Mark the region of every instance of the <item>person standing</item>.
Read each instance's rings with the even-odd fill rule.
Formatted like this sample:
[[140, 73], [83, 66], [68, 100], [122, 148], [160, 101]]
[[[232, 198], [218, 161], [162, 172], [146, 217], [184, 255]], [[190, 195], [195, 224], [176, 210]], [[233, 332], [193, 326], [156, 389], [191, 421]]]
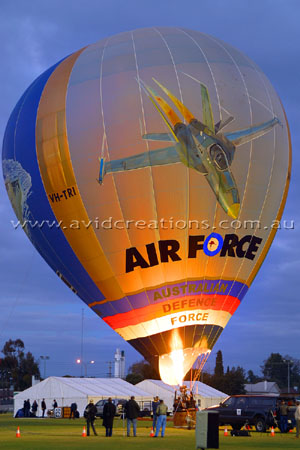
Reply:
[[86, 407], [84, 412], [84, 416], [86, 420], [87, 426], [87, 436], [90, 436], [90, 425], [96, 437], [97, 435], [97, 433], [94, 426], [94, 422], [96, 417], [97, 409], [93, 402], [92, 398], [89, 403]]
[[46, 405], [44, 397], [41, 403], [42, 414], [42, 418], [44, 418], [45, 413], [46, 409]]
[[26, 417], [30, 417], [30, 407], [31, 409], [30, 400], [28, 399], [24, 401], [24, 416]]
[[300, 428], [300, 403], [298, 400], [296, 403], [295, 417], [296, 423], [296, 438], [299, 438]]
[[28, 398], [26, 401], [26, 417], [30, 417], [30, 410], [31, 406], [30, 401]]
[[38, 403], [36, 401], [35, 399], [32, 405], [32, 412], [35, 417], [36, 417], [36, 415], [38, 407]]
[[113, 424], [115, 413], [116, 415], [116, 407], [113, 402], [111, 398], [108, 398], [108, 402], [104, 404], [103, 413], [103, 425], [106, 429], [106, 437], [111, 437], [112, 435]]
[[77, 406], [77, 405], [74, 401], [71, 405], [71, 408], [69, 420], [70, 419], [72, 418], [72, 415], [74, 420], [76, 416]]
[[167, 413], [167, 406], [165, 405], [163, 400], [161, 398], [159, 406], [157, 407], [157, 411], [156, 411], [158, 419], [157, 417], [157, 419], [156, 432], [154, 437], [158, 437], [158, 435], [161, 427], [161, 437], [164, 437], [166, 425]]
[[280, 407], [280, 429], [282, 433], [285, 433], [287, 431], [288, 419], [288, 409], [289, 409], [284, 400], [282, 400]]
[[54, 410], [56, 407], [57, 409], [58, 405], [56, 399], [55, 398], [52, 405]]
[[140, 408], [138, 404], [135, 400], [135, 396], [131, 396], [130, 400], [126, 402], [125, 407], [126, 416], [127, 420], [127, 437], [130, 437], [130, 434], [131, 424], [133, 428], [133, 436], [136, 437], [137, 421], [138, 416], [140, 411]]
[[154, 396], [154, 401], [152, 401], [153, 420], [152, 427], [153, 431], [155, 431], [156, 427], [157, 417], [156, 410], [157, 412], [157, 407], [158, 407], [160, 403], [159, 401], [159, 397], [157, 395], [155, 398]]

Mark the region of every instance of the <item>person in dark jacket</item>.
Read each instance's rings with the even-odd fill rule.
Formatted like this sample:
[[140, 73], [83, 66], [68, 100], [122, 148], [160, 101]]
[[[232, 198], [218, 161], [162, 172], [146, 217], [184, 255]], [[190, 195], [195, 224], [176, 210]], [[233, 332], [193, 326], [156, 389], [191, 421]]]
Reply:
[[24, 417], [30, 417], [30, 409], [31, 405], [30, 404], [30, 400], [28, 399], [24, 401]]
[[160, 402], [159, 403], [159, 398], [157, 395], [155, 398], [154, 396], [154, 401], [152, 401], [153, 420], [152, 427], [153, 431], [155, 431], [156, 427], [157, 417], [156, 411], [158, 406], [159, 406]]
[[45, 414], [46, 409], [46, 405], [44, 397], [41, 403], [42, 415], [43, 419]]
[[86, 418], [87, 426], [87, 436], [91, 435], [90, 434], [90, 426], [91, 426], [94, 433], [94, 435], [98, 436], [94, 426], [94, 422], [96, 417], [97, 409], [93, 402], [93, 400], [90, 400], [89, 404], [86, 407], [84, 413], [84, 417]]
[[76, 416], [77, 406], [77, 405], [74, 401], [71, 405], [70, 412], [70, 417], [69, 417], [71, 420], [72, 416], [74, 420]]
[[54, 410], [56, 407], [57, 409], [58, 405], [56, 399], [55, 398], [52, 405]]
[[113, 402], [111, 398], [108, 398], [108, 402], [104, 404], [103, 413], [103, 425], [106, 429], [106, 437], [111, 437], [112, 435], [113, 424], [115, 413], [116, 415], [116, 407]]
[[133, 427], [133, 434], [135, 438], [136, 436], [137, 420], [140, 410], [140, 408], [136, 401], [134, 396], [132, 396], [129, 401], [126, 402], [125, 406], [125, 410], [127, 421], [127, 437], [131, 436], [130, 435], [131, 423]]
[[32, 405], [32, 412], [35, 417], [37, 412], [38, 406], [38, 404], [36, 400], [35, 399]]

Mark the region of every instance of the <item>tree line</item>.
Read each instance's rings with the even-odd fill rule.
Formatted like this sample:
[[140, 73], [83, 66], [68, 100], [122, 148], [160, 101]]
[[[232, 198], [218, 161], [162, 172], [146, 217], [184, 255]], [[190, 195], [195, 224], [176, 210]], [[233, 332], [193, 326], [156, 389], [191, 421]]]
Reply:
[[[287, 392], [289, 383], [291, 393], [295, 387], [300, 393], [300, 360], [287, 355], [283, 356], [279, 353], [271, 353], [261, 366], [261, 375], [257, 375], [251, 370], [245, 371], [240, 365], [236, 366], [224, 368], [222, 351], [220, 349], [216, 355], [215, 366], [212, 374], [205, 370], [201, 373], [200, 380], [206, 384], [229, 395], [240, 394], [245, 393], [245, 384], [249, 383], [253, 384], [264, 380], [276, 382], [281, 391]], [[0, 388], [9, 388], [11, 385], [15, 391], [21, 391], [31, 386], [32, 376], [40, 378], [39, 364], [31, 352], [25, 352], [25, 347], [22, 339], [11, 340], [10, 338], [5, 344], [1, 351], [4, 356], [0, 360]], [[151, 364], [144, 360], [132, 364], [129, 368], [126, 380], [132, 384], [136, 384], [145, 379], [161, 379]], [[188, 372], [185, 379], [187, 381], [196, 377], [196, 371]]]
[[[224, 368], [222, 351], [220, 349], [216, 355], [215, 367], [212, 374], [204, 370], [200, 376], [200, 380], [204, 383], [229, 395], [245, 394], [245, 384], [254, 384], [264, 380], [272, 382], [276, 382], [282, 392], [287, 392], [289, 380], [290, 392], [295, 389], [300, 393], [300, 360], [287, 355], [283, 356], [279, 353], [271, 353], [261, 366], [261, 375], [257, 375], [251, 370], [245, 371], [240, 365], [231, 367], [227, 366], [226, 371]], [[161, 379], [151, 365], [147, 361], [143, 360], [130, 366], [126, 380], [132, 384], [136, 384], [145, 379]], [[185, 377], [185, 382], [195, 378], [197, 372], [193, 370], [187, 373]]]
[[38, 363], [31, 352], [25, 353], [25, 347], [23, 341], [20, 339], [13, 340], [9, 339], [5, 344], [1, 351], [4, 357], [0, 358], [0, 388], [9, 388], [12, 386], [15, 391], [21, 391], [31, 386], [32, 382], [32, 376], [40, 377], [40, 373]]

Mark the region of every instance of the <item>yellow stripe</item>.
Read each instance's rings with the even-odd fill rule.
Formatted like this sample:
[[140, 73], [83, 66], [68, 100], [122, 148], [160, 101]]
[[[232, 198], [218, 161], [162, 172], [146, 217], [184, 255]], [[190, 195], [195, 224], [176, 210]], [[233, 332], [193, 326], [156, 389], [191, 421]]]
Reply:
[[[281, 203], [277, 214], [276, 221], [280, 221], [282, 216], [286, 201], [289, 188], [291, 174], [292, 152], [291, 140], [290, 131], [285, 111], [282, 104], [281, 104], [284, 114], [286, 122], [288, 135], [289, 151], [289, 162], [287, 175], [286, 182]], [[277, 231], [276, 228], [271, 231], [266, 243], [261, 254], [252, 271], [246, 283], [249, 287], [250, 286], [257, 274], [268, 252]]]
[[[114, 274], [108, 262], [92, 227], [87, 228], [83, 226], [78, 229], [70, 228], [71, 223], [89, 223], [89, 218], [79, 192], [71, 161], [67, 136], [65, 103], [69, 78], [73, 67], [79, 55], [85, 49], [82, 49], [69, 57], [61, 63], [53, 73], [47, 83], [43, 92], [38, 109], [36, 131], [37, 155], [41, 176], [48, 199], [57, 220], [63, 222], [63, 232], [78, 259], [99, 289], [108, 300], [121, 299], [124, 295], [115, 278]], [[71, 195], [75, 191], [76, 195], [68, 197], [68, 188]], [[59, 196], [55, 201], [55, 195]]]
[[[119, 328], [114, 330], [127, 341], [133, 339], [146, 337], [166, 331], [191, 325], [212, 325], [219, 326], [223, 328], [225, 327], [232, 315], [226, 311], [204, 310], [199, 309], [199, 310], [180, 312], [148, 321], [143, 322], [140, 324]], [[206, 320], [188, 320], [189, 315], [192, 314], [197, 315], [198, 313], [207, 314]], [[179, 319], [184, 316], [186, 316], [186, 321], [182, 323]]]

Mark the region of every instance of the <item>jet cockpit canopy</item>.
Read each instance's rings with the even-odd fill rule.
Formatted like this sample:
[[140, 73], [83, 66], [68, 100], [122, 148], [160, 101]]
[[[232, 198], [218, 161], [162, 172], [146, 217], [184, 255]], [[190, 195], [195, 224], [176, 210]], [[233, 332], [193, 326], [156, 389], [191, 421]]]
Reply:
[[222, 170], [227, 170], [229, 165], [227, 157], [225, 152], [222, 147], [218, 144], [213, 144], [210, 148], [210, 155], [214, 163], [219, 170], [224, 171]]

